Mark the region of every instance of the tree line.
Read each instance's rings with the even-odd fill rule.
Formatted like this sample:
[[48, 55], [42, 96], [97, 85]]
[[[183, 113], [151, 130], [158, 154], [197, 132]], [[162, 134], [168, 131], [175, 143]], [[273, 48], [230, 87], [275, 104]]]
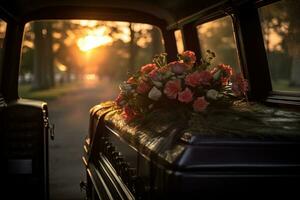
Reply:
[[[153, 26], [142, 24], [119, 22], [94, 21], [92, 25], [88, 23], [80, 23], [83, 21], [73, 20], [57, 20], [53, 21], [38, 21], [32, 22], [26, 25], [25, 29], [23, 46], [22, 50], [21, 75], [29, 74], [33, 77], [30, 82], [32, 89], [37, 90], [50, 88], [61, 82], [54, 79], [57, 74], [63, 74], [63, 82], [70, 82], [72, 76], [78, 79], [93, 65], [94, 71], [100, 76], [109, 76], [114, 79], [119, 80], [126, 78], [128, 73], [132, 73], [141, 65], [151, 61], [153, 55], [163, 52], [162, 38], [159, 29]], [[112, 42], [108, 44], [99, 46], [90, 50], [89, 52], [82, 52], [79, 47], [77, 42], [80, 37], [83, 37], [100, 27], [105, 27], [105, 35], [112, 38]], [[59, 71], [59, 65], [64, 67], [63, 71]]]

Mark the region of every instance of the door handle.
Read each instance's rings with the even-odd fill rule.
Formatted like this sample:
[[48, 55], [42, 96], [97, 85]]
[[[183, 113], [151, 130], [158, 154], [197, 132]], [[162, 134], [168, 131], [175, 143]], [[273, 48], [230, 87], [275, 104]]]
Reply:
[[56, 139], [55, 138], [55, 130], [54, 132], [55, 128], [55, 125], [53, 124], [49, 124], [49, 128], [48, 128], [51, 141], [52, 140]]
[[55, 136], [55, 132], [54, 131], [55, 127], [54, 124], [51, 124], [49, 119], [47, 115], [46, 116], [46, 111], [42, 111], [44, 112], [43, 115], [44, 113], [43, 119], [44, 117], [44, 125], [46, 132], [50, 137], [51, 140], [54, 140]]

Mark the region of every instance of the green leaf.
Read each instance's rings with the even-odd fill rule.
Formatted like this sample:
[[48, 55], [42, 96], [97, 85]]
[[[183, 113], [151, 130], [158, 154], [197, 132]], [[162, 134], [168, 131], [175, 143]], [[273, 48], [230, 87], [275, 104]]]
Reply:
[[213, 76], [213, 78], [215, 81], [220, 79], [221, 75], [221, 71], [219, 69]]

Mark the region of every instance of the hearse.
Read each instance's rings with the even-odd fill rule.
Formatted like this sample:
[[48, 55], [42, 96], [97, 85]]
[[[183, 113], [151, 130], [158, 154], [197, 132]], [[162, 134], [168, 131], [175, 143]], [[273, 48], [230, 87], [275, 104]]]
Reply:
[[[157, 112], [154, 117], [132, 123], [123, 119], [114, 102], [104, 102], [90, 108], [90, 126], [86, 138], [83, 142], [82, 166], [86, 171], [86, 179], [79, 185], [86, 190], [86, 199], [173, 199], [254, 198], [267, 198], [282, 197], [286, 199], [299, 199], [300, 163], [300, 114], [299, 110], [300, 100], [300, 18], [299, 13], [300, 3], [296, 0], [172, 0], [132, 0], [124, 1], [112, 0], [108, 1], [92, 0], [79, 1], [73, 0], [1, 0], [0, 5], [0, 120], [2, 172], [2, 195], [8, 199], [49, 199], [49, 163], [48, 148], [49, 138], [53, 136], [53, 128], [49, 122], [47, 102], [20, 98], [18, 87], [21, 53], [25, 24], [32, 21], [45, 20], [62, 20], [69, 19], [119, 21], [149, 24], [159, 28], [163, 41], [163, 45], [169, 61], [177, 60], [177, 54], [185, 50], [193, 51], [199, 64], [207, 49], [217, 52], [217, 58], [234, 66], [248, 81], [247, 102], [241, 107], [236, 107], [234, 113], [222, 108], [206, 114], [204, 120], [196, 117], [193, 121], [177, 112]], [[191, 129], [191, 123], [197, 128]]]

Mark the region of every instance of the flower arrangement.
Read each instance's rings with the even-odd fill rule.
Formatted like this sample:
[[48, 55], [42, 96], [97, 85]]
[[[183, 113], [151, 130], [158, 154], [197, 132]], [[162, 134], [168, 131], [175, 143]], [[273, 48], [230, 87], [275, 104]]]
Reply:
[[196, 62], [196, 57], [194, 52], [190, 51], [186, 51], [178, 55], [178, 60], [173, 62], [167, 63], [166, 54], [164, 53], [153, 58], [153, 63], [142, 66], [138, 72], [137, 72], [126, 81], [120, 85], [120, 93], [116, 100], [116, 104], [122, 109], [122, 114], [126, 121], [130, 121], [137, 118], [142, 118], [155, 109], [159, 107], [173, 107], [171, 106], [181, 107], [198, 113], [205, 112], [209, 107], [216, 106], [229, 106], [234, 100], [241, 99], [245, 99], [248, 88], [248, 82], [243, 77], [241, 73], [235, 73], [230, 65], [220, 64], [216, 66], [212, 66], [211, 62], [216, 56], [214, 52], [207, 50], [205, 58], [201, 58], [199, 65]]

